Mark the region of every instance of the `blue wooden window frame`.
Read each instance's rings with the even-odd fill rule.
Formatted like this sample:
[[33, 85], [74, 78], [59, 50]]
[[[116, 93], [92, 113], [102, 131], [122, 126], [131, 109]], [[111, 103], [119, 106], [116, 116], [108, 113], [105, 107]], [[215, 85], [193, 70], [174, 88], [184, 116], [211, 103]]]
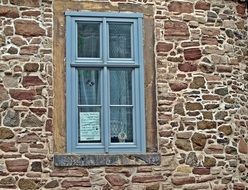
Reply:
[[[139, 13], [127, 13], [107, 12], [103, 13], [99, 12], [80, 12], [68, 11], [65, 13], [66, 17], [66, 108], [67, 142], [67, 152], [70, 153], [144, 153], [146, 148], [145, 133], [144, 82], [143, 47], [143, 14]], [[114, 68], [125, 69], [132, 69], [132, 88], [133, 104], [133, 117], [134, 143], [111, 143], [110, 140], [109, 128], [110, 124], [110, 98], [109, 70]], [[100, 70], [101, 86], [101, 109], [102, 143], [78, 143], [78, 87], [78, 77], [77, 73], [78, 69], [93, 69]], [[108, 22], [127, 23], [132, 23], [132, 54], [131, 58], [108, 58]], [[85, 58], [77, 57], [77, 22], [100, 22], [100, 58]]]

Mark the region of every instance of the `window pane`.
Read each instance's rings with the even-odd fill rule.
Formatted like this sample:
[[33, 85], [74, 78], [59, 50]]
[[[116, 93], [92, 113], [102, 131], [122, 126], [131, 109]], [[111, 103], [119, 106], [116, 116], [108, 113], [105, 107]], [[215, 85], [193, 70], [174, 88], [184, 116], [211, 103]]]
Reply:
[[98, 70], [84, 70], [80, 69], [82, 70], [78, 70], [78, 81], [79, 103], [81, 105], [100, 105], [100, 71]]
[[133, 142], [133, 120], [132, 107], [111, 107], [110, 119], [112, 120], [110, 121], [111, 127], [111, 142], [114, 143]]
[[78, 23], [78, 57], [92, 57], [96, 58], [100, 57], [100, 24], [98, 23]]
[[132, 71], [130, 70], [111, 70], [110, 73], [110, 101], [111, 105], [132, 105]]
[[101, 108], [99, 107], [81, 107], [79, 108], [78, 119], [78, 129], [79, 127], [78, 139], [79, 143], [100, 143], [101, 141]]
[[110, 23], [109, 26], [109, 54], [110, 58], [131, 58], [131, 24], [122, 24]]

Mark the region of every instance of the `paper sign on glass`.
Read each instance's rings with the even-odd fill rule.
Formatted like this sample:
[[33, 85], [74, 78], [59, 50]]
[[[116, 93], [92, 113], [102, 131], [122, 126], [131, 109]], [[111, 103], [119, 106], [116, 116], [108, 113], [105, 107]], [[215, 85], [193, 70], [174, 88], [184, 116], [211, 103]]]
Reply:
[[100, 113], [98, 112], [80, 112], [80, 141], [99, 141], [100, 139]]

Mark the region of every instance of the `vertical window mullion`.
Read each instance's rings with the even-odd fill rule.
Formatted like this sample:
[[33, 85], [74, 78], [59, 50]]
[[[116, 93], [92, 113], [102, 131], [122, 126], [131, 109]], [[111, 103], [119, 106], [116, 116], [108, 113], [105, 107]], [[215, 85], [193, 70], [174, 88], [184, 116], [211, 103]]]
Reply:
[[[103, 79], [102, 83], [103, 87], [103, 111], [104, 129], [103, 127], [104, 135], [104, 145], [105, 153], [108, 153], [109, 151], [109, 94], [108, 75], [108, 68], [105, 66], [104, 65], [103, 72]], [[102, 42], [103, 42], [102, 46], [103, 58], [103, 63], [106, 64], [107, 64], [108, 54], [107, 56], [108, 52], [107, 49], [108, 49], [107, 45], [108, 37], [107, 39], [108, 34], [107, 29], [107, 25], [106, 18], [103, 18], [103, 27]]]

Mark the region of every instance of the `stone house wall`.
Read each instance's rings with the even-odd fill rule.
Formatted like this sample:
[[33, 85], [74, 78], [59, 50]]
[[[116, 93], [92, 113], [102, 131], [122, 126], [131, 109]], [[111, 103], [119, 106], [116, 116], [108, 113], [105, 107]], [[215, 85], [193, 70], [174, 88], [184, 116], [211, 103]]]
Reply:
[[[90, 189], [164, 190], [190, 189], [241, 190], [248, 190], [248, 184], [248, 39], [247, 10], [244, 3], [233, 0], [111, 0], [97, 0], [117, 7], [124, 3], [135, 4], [152, 7], [153, 11], [155, 41], [154, 46], [156, 75], [157, 121], [157, 141], [158, 151], [161, 156], [161, 164], [156, 166], [142, 166], [130, 167], [126, 166], [106, 167], [73, 167], [65, 168], [55, 167], [53, 163], [54, 148], [53, 141], [55, 135], [60, 135], [53, 132], [57, 126], [53, 125], [54, 107], [54, 73], [56, 66], [53, 62], [53, 38], [58, 34], [53, 34], [54, 18], [53, 10], [54, 0], [0, 0], [0, 189]], [[78, 3], [83, 4], [85, 0], [78, 0]]]

